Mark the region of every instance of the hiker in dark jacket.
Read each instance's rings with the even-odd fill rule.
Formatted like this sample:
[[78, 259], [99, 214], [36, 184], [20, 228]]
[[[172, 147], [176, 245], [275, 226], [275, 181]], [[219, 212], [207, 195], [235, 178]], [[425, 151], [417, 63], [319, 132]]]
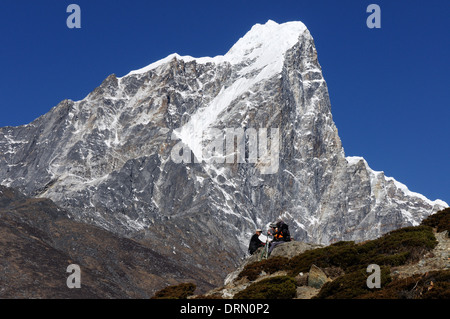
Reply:
[[251, 238], [248, 251], [251, 255], [260, 247], [264, 246], [264, 243], [260, 241], [259, 236], [261, 235], [262, 231], [261, 229], [257, 229], [255, 232], [255, 233]]
[[268, 234], [273, 236], [273, 240], [270, 244], [268, 252], [268, 255], [270, 255], [273, 249], [280, 244], [291, 240], [290, 235], [288, 228], [288, 225], [283, 222], [284, 221], [279, 221], [279, 222], [275, 224], [275, 223], [270, 224], [270, 229], [268, 233]]

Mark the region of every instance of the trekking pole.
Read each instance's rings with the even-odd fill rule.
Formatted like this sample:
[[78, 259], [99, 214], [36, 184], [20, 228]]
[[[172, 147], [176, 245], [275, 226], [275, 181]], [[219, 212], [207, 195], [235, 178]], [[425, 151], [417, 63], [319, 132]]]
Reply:
[[268, 239], [266, 240], [265, 251], [265, 259], [269, 258], [268, 257], [268, 253], [269, 245], [270, 243]]
[[265, 253], [267, 243], [267, 239], [266, 242], [266, 243], [264, 248], [260, 256], [259, 261], [261, 261], [262, 260]]

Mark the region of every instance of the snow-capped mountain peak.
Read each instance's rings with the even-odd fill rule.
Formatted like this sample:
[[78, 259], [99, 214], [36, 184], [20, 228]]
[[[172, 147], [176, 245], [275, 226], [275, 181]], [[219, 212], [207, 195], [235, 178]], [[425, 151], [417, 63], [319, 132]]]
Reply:
[[170, 61], [175, 58], [187, 62], [194, 61], [199, 64], [214, 63], [222, 63], [227, 62], [233, 65], [245, 62], [250, 64], [241, 71], [242, 76], [255, 70], [264, 70], [259, 79], [266, 78], [281, 70], [283, 63], [283, 54], [298, 42], [299, 36], [307, 30], [306, 26], [301, 22], [296, 21], [279, 24], [269, 19], [265, 24], [255, 24], [243, 37], [239, 39], [225, 55], [219, 55], [215, 57], [203, 57], [197, 58], [187, 55], [182, 56], [176, 53], [171, 54], [164, 58], [138, 70], [132, 71], [125, 76], [145, 73], [158, 67]]

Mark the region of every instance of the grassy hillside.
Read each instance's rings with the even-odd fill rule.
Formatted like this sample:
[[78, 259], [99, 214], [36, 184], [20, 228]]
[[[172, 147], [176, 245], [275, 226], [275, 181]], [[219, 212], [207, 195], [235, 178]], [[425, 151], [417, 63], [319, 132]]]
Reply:
[[[340, 269], [344, 274], [325, 284], [315, 298], [448, 298], [450, 293], [450, 268], [422, 275], [418, 275], [408, 278], [397, 278], [391, 274], [391, 267], [413, 264], [436, 247], [437, 243], [434, 232], [450, 231], [450, 207], [429, 217], [419, 226], [402, 228], [388, 233], [377, 239], [358, 244], [353, 242], [339, 242], [326, 247], [307, 251], [290, 259], [282, 257], [276, 257], [247, 265], [239, 275], [238, 279], [246, 278], [251, 281], [255, 281], [261, 273], [270, 274], [280, 271], [285, 271], [289, 277], [293, 278], [300, 273], [308, 272], [313, 264], [325, 270], [330, 269]], [[378, 264], [381, 268], [381, 289], [369, 289], [365, 281], [369, 275], [366, 271], [369, 264]], [[261, 292], [256, 289], [261, 283], [254, 283], [238, 294], [249, 296], [249, 291], [261, 297]], [[406, 293], [414, 288], [414, 293]], [[265, 284], [264, 289], [268, 289]]]
[[[337, 299], [361, 298], [366, 299], [386, 298], [391, 299], [407, 298], [411, 299], [424, 298], [445, 299], [450, 298], [450, 269], [448, 261], [450, 257], [448, 254], [450, 241], [447, 234], [441, 233], [445, 231], [450, 232], [450, 207], [428, 217], [419, 226], [402, 228], [388, 233], [377, 239], [360, 243], [350, 242], [339, 242], [326, 247], [309, 250], [291, 258], [278, 256], [246, 265], [234, 281], [232, 287], [236, 292], [233, 298], [240, 299], [265, 299], [289, 299], [297, 297], [296, 290], [303, 288], [307, 285], [306, 276], [300, 277], [304, 273], [308, 273], [313, 265], [317, 266], [328, 276], [327, 281], [322, 287], [313, 294], [314, 298]], [[366, 281], [369, 274], [366, 269], [371, 264], [376, 264], [380, 266], [381, 272], [381, 288], [368, 289]], [[427, 258], [433, 262], [437, 258], [440, 264], [433, 264], [433, 271], [426, 270], [422, 264]], [[209, 297], [214, 298], [220, 297], [220, 287]], [[166, 291], [158, 296], [173, 298], [177, 293], [167, 297]], [[439, 249], [437, 248], [438, 242], [436, 233], [440, 233], [439, 237], [441, 241]], [[202, 298], [209, 298], [206, 293]], [[230, 289], [222, 287], [223, 291]]]

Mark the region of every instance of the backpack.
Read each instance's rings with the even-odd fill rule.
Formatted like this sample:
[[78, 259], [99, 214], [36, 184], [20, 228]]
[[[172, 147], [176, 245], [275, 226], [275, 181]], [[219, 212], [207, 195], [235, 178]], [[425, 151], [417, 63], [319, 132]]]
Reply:
[[286, 241], [291, 241], [291, 239], [289, 229], [287, 224], [282, 221], [281, 221], [277, 224], [277, 228], [280, 229], [283, 235], [283, 240]]

